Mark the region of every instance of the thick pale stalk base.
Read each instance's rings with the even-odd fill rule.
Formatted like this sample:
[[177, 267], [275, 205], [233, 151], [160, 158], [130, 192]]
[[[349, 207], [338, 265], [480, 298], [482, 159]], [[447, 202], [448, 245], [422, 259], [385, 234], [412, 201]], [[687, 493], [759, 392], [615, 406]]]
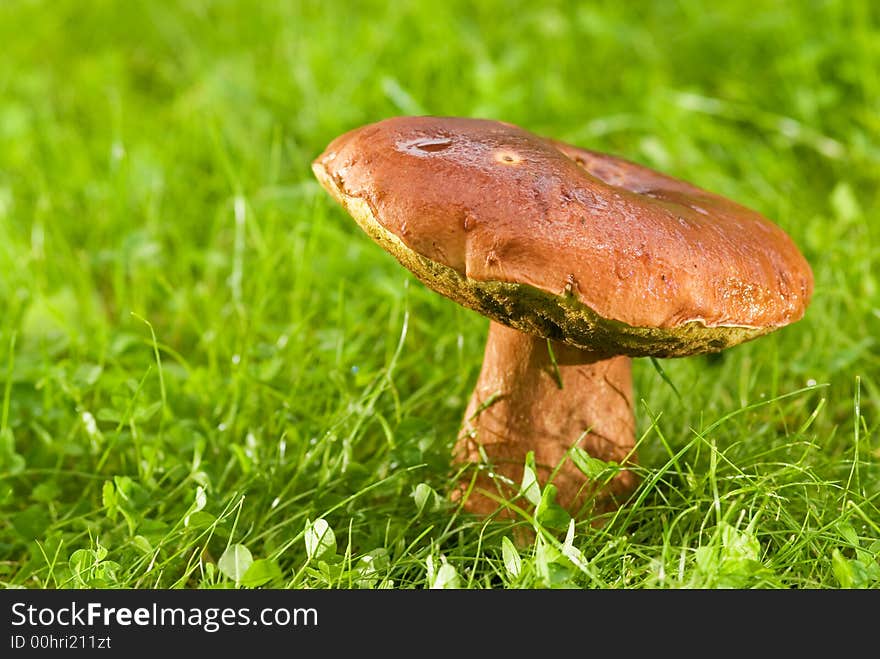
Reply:
[[481, 372], [465, 415], [462, 433], [456, 445], [454, 459], [458, 463], [476, 463], [478, 470], [473, 489], [468, 491], [473, 481], [473, 470], [467, 470], [462, 478], [459, 496], [465, 496], [464, 509], [479, 514], [489, 514], [499, 509], [499, 503], [485, 492], [506, 499], [512, 498], [520, 488], [524, 462], [529, 451], [534, 452], [539, 480], [543, 486], [549, 479], [558, 489], [557, 502], [576, 516], [606, 511], [613, 508], [635, 488], [638, 480], [630, 470], [621, 470], [609, 480], [592, 483], [569, 457], [570, 448], [576, 444], [594, 458], [621, 463], [634, 463], [634, 423], [630, 358], [619, 356], [609, 358], [557, 343], [551, 343], [556, 366], [551, 358], [547, 342], [492, 321]]

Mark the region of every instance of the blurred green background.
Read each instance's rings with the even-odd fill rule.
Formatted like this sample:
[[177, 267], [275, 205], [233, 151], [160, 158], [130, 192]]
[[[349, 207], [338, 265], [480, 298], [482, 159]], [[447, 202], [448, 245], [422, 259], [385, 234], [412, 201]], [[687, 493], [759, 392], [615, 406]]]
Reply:
[[[222, 557], [240, 543], [258, 564], [246, 586], [425, 586], [442, 578], [464, 586], [876, 585], [878, 514], [877, 400], [880, 314], [877, 277], [880, 191], [880, 4], [869, 2], [328, 2], [4, 0], [0, 5], [0, 374], [0, 580], [25, 586], [229, 586], [236, 582]], [[453, 511], [445, 499], [452, 443], [481, 359], [486, 320], [426, 290], [369, 240], [317, 186], [308, 165], [333, 137], [356, 126], [397, 114], [427, 114], [492, 117], [589, 148], [611, 152], [714, 190], [767, 215], [793, 237], [815, 269], [815, 299], [803, 322], [714, 359], [669, 360], [662, 364], [680, 398], [644, 359], [634, 363], [645, 486], [624, 514], [599, 531], [579, 520], [578, 546], [594, 567], [589, 575], [540, 547], [522, 550], [524, 567], [515, 575], [499, 549], [510, 529], [491, 531]], [[304, 542], [319, 516], [335, 530], [334, 548], [322, 554]]]

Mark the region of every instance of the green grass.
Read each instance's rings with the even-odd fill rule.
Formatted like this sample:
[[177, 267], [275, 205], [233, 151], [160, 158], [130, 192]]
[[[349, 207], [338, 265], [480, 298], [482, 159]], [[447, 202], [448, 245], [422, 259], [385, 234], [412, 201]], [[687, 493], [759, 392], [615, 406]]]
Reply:
[[[472, 3], [224, 2], [12, 1], [0, 9], [0, 583], [26, 587], [403, 587], [458, 584], [463, 587], [880, 587], [880, 344], [880, 191], [880, 14], [873, 2], [726, 2], [588, 3]], [[645, 359], [634, 361], [642, 484], [631, 501], [601, 527], [541, 517], [537, 539], [527, 540], [532, 521], [488, 522], [463, 515], [444, 496], [454, 479], [448, 455], [480, 365], [487, 320], [427, 290], [363, 234], [312, 178], [309, 163], [337, 133], [389, 115], [416, 113], [480, 116], [512, 121], [534, 131], [636, 160], [729, 196], [766, 214], [792, 235], [815, 269], [815, 298], [803, 321], [718, 357], [662, 361], [666, 379]]]

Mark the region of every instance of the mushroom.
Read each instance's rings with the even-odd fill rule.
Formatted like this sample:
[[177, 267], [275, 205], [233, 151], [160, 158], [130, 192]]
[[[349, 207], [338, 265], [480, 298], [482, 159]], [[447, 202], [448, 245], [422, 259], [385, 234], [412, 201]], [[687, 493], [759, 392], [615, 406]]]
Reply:
[[[498, 499], [517, 495], [527, 455], [533, 452], [538, 480], [557, 487], [557, 502], [577, 516], [588, 504], [601, 511], [614, 507], [637, 486], [634, 419], [630, 361], [632, 357], [677, 357], [716, 352], [767, 333], [802, 318], [813, 289], [812, 270], [791, 239], [763, 216], [718, 195], [628, 161], [537, 136], [509, 123], [477, 119], [423, 116], [391, 118], [350, 131], [333, 140], [312, 166], [322, 186], [351, 214], [364, 231], [430, 288], [490, 318], [484, 361], [453, 454], [457, 465], [477, 465], [476, 474], [463, 478], [458, 493], [466, 510], [487, 515], [498, 508]], [[603, 483], [592, 483], [572, 458], [575, 446], [598, 460], [618, 463], [621, 468]]]

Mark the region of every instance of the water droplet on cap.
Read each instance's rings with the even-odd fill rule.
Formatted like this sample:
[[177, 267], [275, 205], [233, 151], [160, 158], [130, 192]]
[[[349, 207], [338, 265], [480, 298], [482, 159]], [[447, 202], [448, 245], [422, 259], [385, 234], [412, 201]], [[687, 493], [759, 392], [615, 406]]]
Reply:
[[495, 152], [494, 159], [501, 164], [512, 165], [516, 165], [522, 162], [522, 157], [518, 154], [509, 150], [500, 150]]
[[448, 148], [452, 145], [452, 140], [448, 139], [436, 139], [434, 140], [429, 140], [416, 144], [416, 148], [426, 152], [436, 152], [444, 150]]
[[442, 151], [452, 146], [453, 142], [448, 138], [419, 138], [397, 144], [398, 149], [409, 153], [413, 155], [421, 156]]

